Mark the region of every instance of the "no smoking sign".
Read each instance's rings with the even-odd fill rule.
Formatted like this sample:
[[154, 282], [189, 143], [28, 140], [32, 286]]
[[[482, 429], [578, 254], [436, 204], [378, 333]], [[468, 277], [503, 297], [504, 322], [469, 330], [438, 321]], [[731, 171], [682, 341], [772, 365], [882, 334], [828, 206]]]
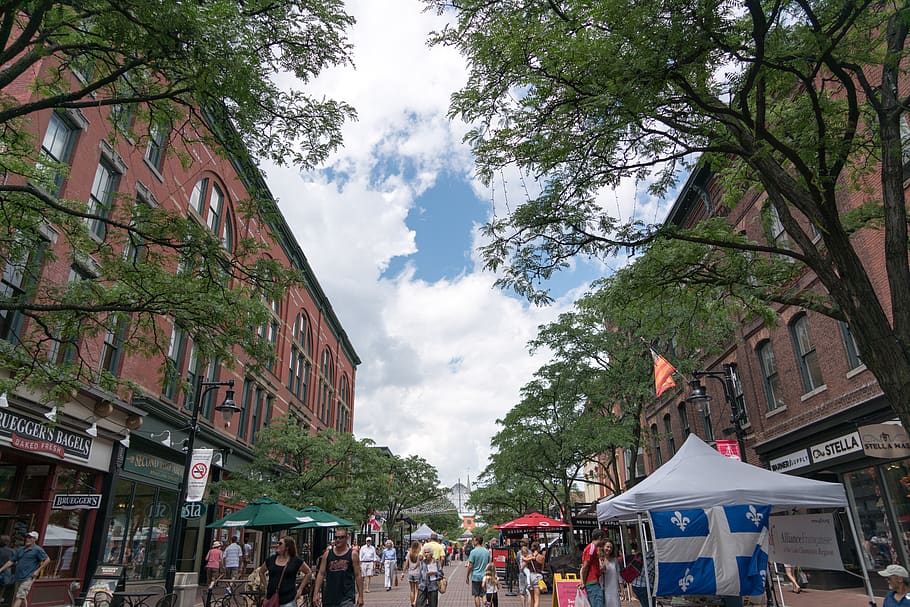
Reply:
[[203, 463], [199, 462], [199, 463], [194, 464], [191, 470], [191, 474], [194, 479], [199, 480], [204, 478], [207, 476], [208, 470], [207, 466]]

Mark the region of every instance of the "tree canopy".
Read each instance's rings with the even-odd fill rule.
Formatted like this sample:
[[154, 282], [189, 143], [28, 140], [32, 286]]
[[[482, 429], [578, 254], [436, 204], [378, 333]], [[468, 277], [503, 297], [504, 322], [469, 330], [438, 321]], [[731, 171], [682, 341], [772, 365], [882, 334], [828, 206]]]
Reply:
[[[456, 23], [433, 36], [434, 43], [457, 46], [470, 63], [468, 83], [452, 97], [451, 113], [475, 125], [467, 137], [477, 157], [478, 173], [488, 181], [501, 168], [512, 164], [542, 181], [543, 191], [485, 227], [490, 243], [481, 250], [487, 267], [503, 271], [500, 283], [541, 302], [549, 298], [539, 283], [578, 255], [606, 256], [665, 237], [701, 242], [741, 261], [673, 267], [673, 278], [709, 281], [746, 293], [751, 300], [804, 306], [850, 324], [863, 358], [906, 426], [910, 428], [910, 272], [901, 134], [906, 120], [906, 52], [910, 4], [820, 0], [742, 3], [620, 0], [519, 3], [508, 0], [426, 0], [431, 7], [455, 11]], [[713, 171], [732, 205], [749, 192], [763, 193], [763, 205], [777, 216], [787, 237], [771, 242], [748, 240], [722, 221], [686, 230], [674, 225], [654, 226], [616, 216], [599, 202], [597, 193], [627, 177], [649, 181], [652, 193], [667, 194], [680, 171], [698, 164]], [[884, 258], [888, 291], [877, 290], [867, 270], [867, 258]], [[793, 280], [764, 280], [773, 275], [792, 277], [810, 270], [823, 288], [810, 291], [795, 288]], [[859, 232], [880, 231], [882, 238], [859, 238]], [[735, 267], [743, 273], [717, 273]]]
[[[256, 332], [268, 320], [268, 301], [279, 298], [289, 284], [303, 284], [302, 272], [285, 268], [262, 253], [263, 243], [253, 238], [238, 239], [228, 251], [216, 233], [150, 199], [139, 205], [135, 191], [113, 197], [108, 208], [57, 196], [69, 164], [42, 151], [36, 124], [49, 110], [60, 116], [109, 120], [110, 148], [122, 143], [143, 149], [156, 137], [178, 161], [191, 165], [193, 144], [202, 144], [217, 154], [229, 154], [248, 185], [249, 199], [237, 201], [239, 219], [273, 224], [277, 210], [254, 163], [258, 157], [312, 168], [340, 143], [341, 123], [354, 115], [349, 105], [302, 90], [323, 68], [348, 62], [350, 47], [344, 36], [353, 22], [340, 0], [215, 1], [202, 4], [175, 0], [138, 2], [15, 0], [0, 7], [0, 123], [0, 255], [5, 271], [0, 303], [6, 347], [0, 349], [0, 365], [14, 373], [0, 388], [4, 393], [20, 382], [51, 389], [51, 397], [63, 397], [85, 382], [115, 389], [117, 380], [77, 347], [81, 337], [119, 336], [128, 352], [159, 355], [167, 351], [169, 335], [157, 324], [166, 316], [193, 338], [200, 359], [230, 364], [242, 348], [254, 362], [267, 363], [273, 349]], [[57, 279], [41, 269], [56, 262], [87, 269], [75, 280]], [[43, 364], [50, 351], [68, 350], [52, 365]], [[288, 73], [298, 79], [298, 89], [289, 88]], [[49, 246], [56, 239], [64, 239], [66, 247]]]

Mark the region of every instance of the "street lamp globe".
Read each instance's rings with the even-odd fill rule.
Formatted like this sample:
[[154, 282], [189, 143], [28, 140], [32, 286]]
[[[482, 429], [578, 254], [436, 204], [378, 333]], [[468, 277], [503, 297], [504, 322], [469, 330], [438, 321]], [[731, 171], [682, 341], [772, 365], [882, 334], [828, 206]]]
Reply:
[[696, 378], [689, 381], [690, 389], [690, 395], [685, 399], [689, 402], [693, 402], [697, 411], [704, 411], [706, 404], [711, 401], [711, 396], [707, 394], [705, 387], [701, 383], [699, 379]]
[[223, 420], [226, 424], [229, 423], [232, 417], [235, 413], [239, 413], [241, 409], [235, 404], [234, 397], [235, 391], [232, 389], [228, 389], [223, 403], [215, 408], [216, 410], [221, 412]]

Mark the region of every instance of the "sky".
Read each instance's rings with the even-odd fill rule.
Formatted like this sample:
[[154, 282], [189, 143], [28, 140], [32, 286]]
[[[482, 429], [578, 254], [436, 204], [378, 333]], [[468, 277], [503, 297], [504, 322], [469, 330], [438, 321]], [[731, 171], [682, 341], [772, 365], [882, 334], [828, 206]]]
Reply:
[[[550, 283], [555, 304], [539, 308], [493, 286], [495, 275], [483, 270], [477, 251], [480, 225], [526, 197], [525, 188], [533, 187], [515, 171], [505, 171], [490, 188], [475, 180], [472, 154], [462, 138], [468, 126], [448, 119], [449, 96], [467, 80], [465, 60], [453, 49], [427, 46], [428, 35], [446, 21], [416, 0], [348, 0], [347, 9], [358, 21], [350, 32], [355, 66], [327, 70], [308, 89], [354, 105], [359, 117], [344, 128], [345, 144], [319, 170], [303, 173], [293, 168], [264, 165], [267, 181], [362, 362], [357, 369], [354, 400], [354, 434], [359, 438], [369, 438], [400, 456], [419, 455], [436, 467], [444, 486], [475, 479], [489, 462], [491, 437], [500, 429], [495, 422], [520, 401], [520, 389], [546, 361], [545, 355], [529, 356], [527, 345], [542, 324], [552, 321], [586, 290], [591, 281], [611, 271], [611, 266], [580, 260]], [[645, 198], [631, 185], [603, 195], [603, 203], [626, 213], [632, 208], [656, 216], [659, 204]]]

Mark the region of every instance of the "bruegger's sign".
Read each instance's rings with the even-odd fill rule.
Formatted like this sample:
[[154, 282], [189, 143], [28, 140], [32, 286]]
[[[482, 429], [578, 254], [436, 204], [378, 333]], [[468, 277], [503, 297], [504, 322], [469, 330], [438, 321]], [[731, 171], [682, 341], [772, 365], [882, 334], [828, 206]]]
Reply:
[[6, 439], [12, 447], [27, 451], [49, 453], [61, 458], [68, 456], [87, 461], [90, 455], [93, 442], [92, 438], [86, 435], [82, 435], [60, 428], [51, 428], [36, 420], [3, 410], [0, 414], [0, 438]]
[[102, 494], [56, 494], [53, 498], [52, 509], [72, 510], [89, 509], [98, 509], [100, 506]]

